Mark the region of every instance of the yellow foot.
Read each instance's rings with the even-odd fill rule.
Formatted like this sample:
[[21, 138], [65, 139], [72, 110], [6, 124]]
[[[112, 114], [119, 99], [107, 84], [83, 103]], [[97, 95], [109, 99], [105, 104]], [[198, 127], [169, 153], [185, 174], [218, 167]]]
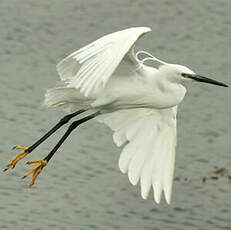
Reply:
[[2, 170], [5, 171], [12, 167], [13, 168], [14, 168], [18, 161], [25, 157], [25, 156], [30, 153], [26, 150], [28, 150], [28, 147], [24, 146], [16, 146], [12, 149], [19, 149], [24, 150], [20, 152], [20, 153], [10, 160], [9, 164]]
[[29, 161], [25, 164], [32, 164], [36, 163], [39, 165], [37, 165], [33, 168], [27, 173], [23, 176], [23, 178], [27, 177], [29, 175], [33, 172], [32, 180], [31, 181], [29, 185], [30, 189], [31, 188], [35, 181], [37, 177], [45, 166], [46, 166], [48, 162], [45, 160], [42, 159], [40, 160]]

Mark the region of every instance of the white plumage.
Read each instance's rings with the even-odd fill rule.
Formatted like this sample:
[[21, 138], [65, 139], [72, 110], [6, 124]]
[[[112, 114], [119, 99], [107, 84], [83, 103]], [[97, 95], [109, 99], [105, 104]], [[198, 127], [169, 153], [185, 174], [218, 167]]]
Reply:
[[49, 107], [60, 106], [70, 112], [76, 111], [80, 109], [86, 109], [90, 112], [100, 111], [102, 113], [95, 119], [106, 124], [114, 131], [113, 138], [117, 146], [124, 146], [119, 161], [119, 168], [124, 173], [128, 173], [129, 180], [134, 186], [140, 181], [142, 198], [147, 199], [151, 187], [153, 187], [154, 195], [154, 199], [158, 204], [161, 199], [161, 193], [164, 192], [167, 203], [171, 202], [171, 197], [175, 160], [176, 138], [176, 120], [177, 106], [184, 98], [186, 91], [182, 83], [194, 80], [206, 82], [213, 84], [223, 84], [197, 75], [192, 71], [186, 67], [180, 65], [168, 64], [148, 54], [149, 58], [157, 62], [161, 65], [158, 69], [144, 65], [144, 60], [140, 61], [134, 53], [134, 44], [140, 36], [150, 31], [150, 28], [145, 27], [131, 28], [107, 35], [76, 51], [60, 62], [56, 67], [61, 79], [61, 84], [53, 89], [48, 89], [45, 98], [45, 105]]
[[145, 200], [147, 197], [151, 186], [153, 186], [154, 192], [154, 199], [158, 204], [160, 201], [162, 189], [164, 191], [167, 202], [170, 203], [171, 195], [174, 165], [175, 155], [176, 133], [176, 107], [160, 111], [152, 109], [147, 109], [143, 108], [117, 111], [109, 114], [101, 115], [100, 119], [114, 131], [113, 138], [117, 146], [125, 145], [120, 156], [119, 165], [120, 170], [124, 173], [128, 173], [129, 180], [135, 186], [140, 179], [141, 189], [141, 195]]
[[[142, 28], [134, 28], [128, 29], [122, 32], [118, 32], [111, 34], [107, 35], [88, 45], [80, 49], [73, 53], [66, 59], [58, 64], [57, 69], [60, 75], [61, 79], [67, 79], [67, 71], [69, 74], [71, 70], [71, 72], [73, 77], [68, 85], [78, 88], [80, 88], [80, 92], [87, 96], [93, 91], [97, 91], [100, 86], [104, 87], [111, 76], [126, 54], [131, 48], [135, 42], [141, 35], [150, 31], [149, 28], [144, 27]], [[72, 69], [72, 64], [73, 60], [75, 60], [82, 65], [78, 72], [76, 72], [76, 68]], [[139, 65], [138, 61], [136, 64]]]

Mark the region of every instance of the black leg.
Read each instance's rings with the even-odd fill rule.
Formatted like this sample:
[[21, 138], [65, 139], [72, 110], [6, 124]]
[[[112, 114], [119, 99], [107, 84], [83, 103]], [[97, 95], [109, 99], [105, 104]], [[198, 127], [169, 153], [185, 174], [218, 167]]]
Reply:
[[78, 115], [86, 111], [86, 110], [82, 110], [84, 109], [78, 111], [65, 116], [66, 117], [64, 117], [49, 131], [42, 137], [32, 145], [25, 150], [25, 152], [29, 153], [31, 152], [38, 146], [43, 142], [56, 131], [61, 127], [67, 123], [69, 122], [69, 120]]
[[[101, 113], [99, 111], [90, 115], [78, 120], [74, 122], [70, 125], [65, 133], [59, 141], [47, 156], [43, 159], [32, 161], [28, 161], [27, 164], [38, 164], [33, 168], [29, 171], [29, 172], [25, 174], [23, 178], [25, 178], [32, 173], [33, 173], [32, 179], [29, 185], [29, 187], [32, 187], [37, 177], [41, 172], [42, 170], [47, 164], [52, 157], [62, 144], [76, 127], [77, 127], [81, 124], [95, 117]], [[8, 170], [8, 165], [7, 168]]]
[[17, 146], [13, 148], [18, 149], [19, 149], [23, 150], [13, 158], [12, 158], [8, 164], [3, 170], [4, 171], [5, 171], [12, 167], [13, 168], [14, 168], [18, 161], [22, 159], [28, 154], [31, 152], [57, 130], [65, 124], [72, 118], [86, 111], [87, 110], [80, 110], [76, 112], [75, 112], [64, 117], [60, 120], [58, 124], [57, 124], [41, 138], [32, 145], [30, 147], [22, 146]]
[[101, 113], [99, 112], [95, 112], [97, 113], [94, 113], [81, 119], [74, 122], [69, 126], [67, 131], [66, 132], [59, 141], [56, 145], [51, 151], [43, 160], [47, 161], [48, 163], [49, 161], [53, 156], [58, 149], [63, 143], [66, 139], [71, 133], [71, 132], [81, 124], [95, 117]]

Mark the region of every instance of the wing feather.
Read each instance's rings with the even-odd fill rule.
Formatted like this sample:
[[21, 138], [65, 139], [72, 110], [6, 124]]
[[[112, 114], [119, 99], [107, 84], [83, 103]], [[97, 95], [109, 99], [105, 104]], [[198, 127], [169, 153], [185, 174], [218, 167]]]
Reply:
[[145, 199], [147, 198], [151, 187], [153, 187], [154, 199], [158, 204], [160, 201], [162, 192], [164, 192], [167, 203], [169, 204], [171, 200], [172, 185], [173, 181], [175, 159], [176, 137], [176, 113], [177, 107], [173, 107], [173, 108], [161, 110], [145, 109], [136, 109], [122, 110], [107, 114], [100, 115], [97, 120], [106, 123], [114, 132], [113, 139], [118, 146], [125, 145], [121, 153], [119, 161], [119, 168], [124, 173], [128, 172], [128, 177], [131, 183], [135, 186], [140, 180], [141, 190], [141, 196]]
[[144, 34], [150, 31], [150, 28], [146, 27], [137, 27], [135, 28], [131, 28], [113, 33], [105, 36], [95, 41], [76, 51], [60, 62], [57, 66], [57, 70], [62, 80], [68, 80], [70, 87], [80, 88], [80, 92], [87, 96], [92, 92], [96, 92], [100, 87], [104, 87], [108, 81], [111, 76], [117, 68], [126, 55], [126, 60], [130, 58], [129, 65], [135, 65], [131, 69], [135, 70], [135, 69], [140, 63], [136, 58], [133, 53], [133, 49], [134, 44], [139, 37]]

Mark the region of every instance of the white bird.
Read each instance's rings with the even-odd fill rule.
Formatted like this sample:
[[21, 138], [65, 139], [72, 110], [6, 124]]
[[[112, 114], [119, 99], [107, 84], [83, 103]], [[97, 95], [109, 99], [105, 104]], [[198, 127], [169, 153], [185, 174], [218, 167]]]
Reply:
[[[212, 84], [227, 87], [225, 84], [196, 74], [186, 66], [165, 63], [146, 52], [140, 51], [135, 54], [134, 49], [135, 42], [144, 34], [151, 31], [147, 26], [127, 29], [104, 36], [68, 56], [56, 66], [62, 82], [56, 87], [46, 91], [44, 104], [48, 107], [62, 107], [71, 114], [66, 116], [52, 129], [34, 144], [29, 147], [18, 146], [14, 148], [24, 150], [9, 162], [4, 170], [14, 167], [17, 162], [32, 151], [58, 129], [80, 113], [85, 114], [82, 118], [72, 123], [64, 135], [48, 155], [42, 160], [26, 162], [29, 164], [38, 163], [34, 168], [27, 173], [24, 177], [34, 173], [30, 186], [31, 187], [38, 175], [64, 141], [75, 128], [82, 123], [93, 118], [108, 125], [114, 132], [113, 137], [115, 144], [123, 147], [119, 160], [119, 168], [124, 173], [128, 173], [129, 180], [135, 186], [140, 180], [141, 190], [141, 196], [146, 199], [152, 186], [155, 202], [160, 203], [162, 190], [168, 204], [170, 204], [174, 171], [176, 142], [176, 120], [177, 106], [184, 98], [186, 91], [184, 83], [192, 81], [206, 82]], [[152, 60], [160, 64], [159, 68], [150, 67], [143, 63], [147, 60]], [[148, 56], [142, 60], [138, 60], [138, 55], [142, 53]]]

